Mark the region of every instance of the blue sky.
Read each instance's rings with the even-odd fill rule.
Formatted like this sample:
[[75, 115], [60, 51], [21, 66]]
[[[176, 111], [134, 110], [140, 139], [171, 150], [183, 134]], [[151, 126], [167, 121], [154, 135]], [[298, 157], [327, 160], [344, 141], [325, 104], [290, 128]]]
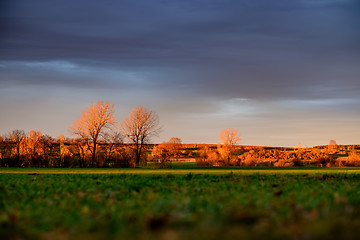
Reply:
[[300, 142], [307, 146], [326, 144], [333, 138], [340, 144], [360, 144], [360, 2], [353, 0], [325, 0], [271, 1], [263, 0], [159, 1], [107, 1], [83, 0], [74, 1], [12, 0], [0, 3], [0, 123], [0, 133], [4, 134], [13, 129], [39, 130], [54, 137], [63, 134], [71, 136], [67, 129], [84, 109], [97, 100], [109, 101], [114, 104], [118, 122], [125, 118], [132, 108], [141, 105], [157, 112], [163, 129], [154, 142], [166, 141], [172, 137], [178, 137], [189, 143], [218, 143], [218, 131], [225, 128], [237, 128], [242, 136], [242, 144], [253, 145], [293, 146]]

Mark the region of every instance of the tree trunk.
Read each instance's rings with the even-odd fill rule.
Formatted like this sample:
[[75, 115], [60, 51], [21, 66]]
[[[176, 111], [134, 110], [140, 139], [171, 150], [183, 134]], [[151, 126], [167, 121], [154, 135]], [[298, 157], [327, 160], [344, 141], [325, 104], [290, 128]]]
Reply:
[[92, 167], [96, 166], [95, 165], [96, 155], [96, 140], [93, 140], [93, 146], [92, 161]]
[[138, 144], [136, 147], [136, 155], [135, 168], [139, 168], [139, 165], [141, 157], [141, 147], [142, 149], [141, 145], [139, 146]]
[[21, 159], [20, 158], [20, 144], [21, 143], [17, 144], [17, 160], [19, 163]]
[[139, 168], [140, 158], [140, 151], [138, 150], [137, 149], [136, 156], [135, 168]]

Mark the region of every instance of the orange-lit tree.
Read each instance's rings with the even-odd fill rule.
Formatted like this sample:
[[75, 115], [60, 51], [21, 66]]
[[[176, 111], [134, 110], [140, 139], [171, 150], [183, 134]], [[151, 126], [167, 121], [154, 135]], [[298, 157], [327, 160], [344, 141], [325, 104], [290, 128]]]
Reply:
[[130, 143], [132, 143], [131, 147], [134, 153], [135, 161], [135, 167], [139, 168], [142, 152], [143, 154], [144, 146], [150, 140], [151, 136], [156, 135], [160, 131], [159, 124], [159, 119], [156, 113], [142, 106], [138, 106], [132, 110], [125, 120], [122, 122], [120, 126], [122, 130], [124, 136], [128, 139]]
[[335, 140], [330, 140], [328, 146], [328, 150], [331, 151], [336, 151], [337, 147], [337, 144]]
[[162, 143], [154, 147], [152, 152], [152, 156], [159, 159], [160, 161], [161, 167], [164, 167], [165, 163], [170, 161], [172, 157], [178, 157], [181, 155], [181, 151], [182, 145], [181, 140], [182, 139], [173, 137], [167, 142]]
[[224, 159], [226, 161], [226, 165], [230, 165], [230, 159], [232, 154], [234, 150], [235, 145], [236, 145], [239, 143], [240, 139], [240, 137], [238, 133], [238, 130], [230, 128], [223, 130], [220, 131], [219, 136], [221, 147], [218, 149], [220, 154]]
[[40, 142], [41, 145], [43, 158], [46, 164], [48, 165], [48, 154], [52, 145], [53, 141], [54, 141], [52, 137], [46, 134], [42, 136]]
[[20, 162], [21, 155], [20, 152], [20, 147], [22, 140], [26, 138], [26, 135], [24, 131], [23, 130], [15, 129], [9, 135], [9, 140], [15, 144], [16, 154], [17, 161]]
[[74, 134], [78, 135], [88, 143], [88, 147], [92, 155], [92, 161], [90, 165], [94, 166], [96, 162], [96, 153], [97, 141], [101, 134], [104, 129], [112, 126], [115, 124], [114, 105], [109, 102], [104, 103], [103, 101], [99, 101], [92, 105], [87, 109], [82, 112], [81, 117], [74, 121], [73, 125], [70, 127], [70, 131]]
[[29, 166], [35, 166], [33, 165], [41, 166], [41, 160], [40, 158], [42, 154], [41, 143], [43, 135], [40, 131], [30, 130], [27, 135], [27, 138], [23, 139], [21, 142], [21, 146], [20, 150], [25, 157], [25, 161], [22, 164]]
[[172, 156], [176, 158], [176, 157], [180, 157], [181, 153], [182, 146], [182, 142], [180, 138], [174, 137], [172, 137], [168, 142], [168, 147], [170, 151], [171, 155]]

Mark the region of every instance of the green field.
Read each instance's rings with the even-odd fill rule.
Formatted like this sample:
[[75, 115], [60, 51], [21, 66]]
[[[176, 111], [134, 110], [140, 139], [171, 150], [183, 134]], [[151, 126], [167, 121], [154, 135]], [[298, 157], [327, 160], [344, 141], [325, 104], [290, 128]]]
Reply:
[[122, 168], [116, 169], [112, 168], [108, 169], [76, 168], [25, 168], [0, 168], [0, 174], [35, 174], [33, 173], [42, 174], [97, 174], [114, 175], [118, 174], [155, 175], [162, 175], [167, 174], [180, 175], [192, 173], [195, 174], [208, 174], [212, 175], [235, 174], [245, 175], [260, 174], [268, 174], [272, 175], [285, 174], [360, 174], [360, 168], [302, 168], [271, 168], [267, 167], [263, 168], [257, 167], [252, 168], [226, 167], [192, 167], [190, 168], [165, 169], [153, 168]]
[[5, 169], [0, 169], [0, 239], [227, 239], [241, 238], [250, 239], [355, 239], [360, 233], [360, 169], [353, 169], [234, 169], [74, 169]]

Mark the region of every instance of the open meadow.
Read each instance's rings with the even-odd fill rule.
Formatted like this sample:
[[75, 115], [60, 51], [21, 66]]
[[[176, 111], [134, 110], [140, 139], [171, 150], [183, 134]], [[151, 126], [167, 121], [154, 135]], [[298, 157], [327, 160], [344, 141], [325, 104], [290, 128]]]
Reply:
[[216, 168], [188, 169], [20, 169], [2, 168], [0, 172], [0, 239], [232, 239], [236, 238], [255, 239], [354, 239], [360, 234], [360, 168], [270, 169], [246, 169], [242, 168], [226, 169]]
[[144, 0], [110, 1], [65, 0], [59, 1], [31, 0], [0, 0], [0, 240], [252, 240], [274, 239], [278, 240], [360, 239], [360, 0], [330, 0], [268, 1], [264, 0], [148, 1]]

